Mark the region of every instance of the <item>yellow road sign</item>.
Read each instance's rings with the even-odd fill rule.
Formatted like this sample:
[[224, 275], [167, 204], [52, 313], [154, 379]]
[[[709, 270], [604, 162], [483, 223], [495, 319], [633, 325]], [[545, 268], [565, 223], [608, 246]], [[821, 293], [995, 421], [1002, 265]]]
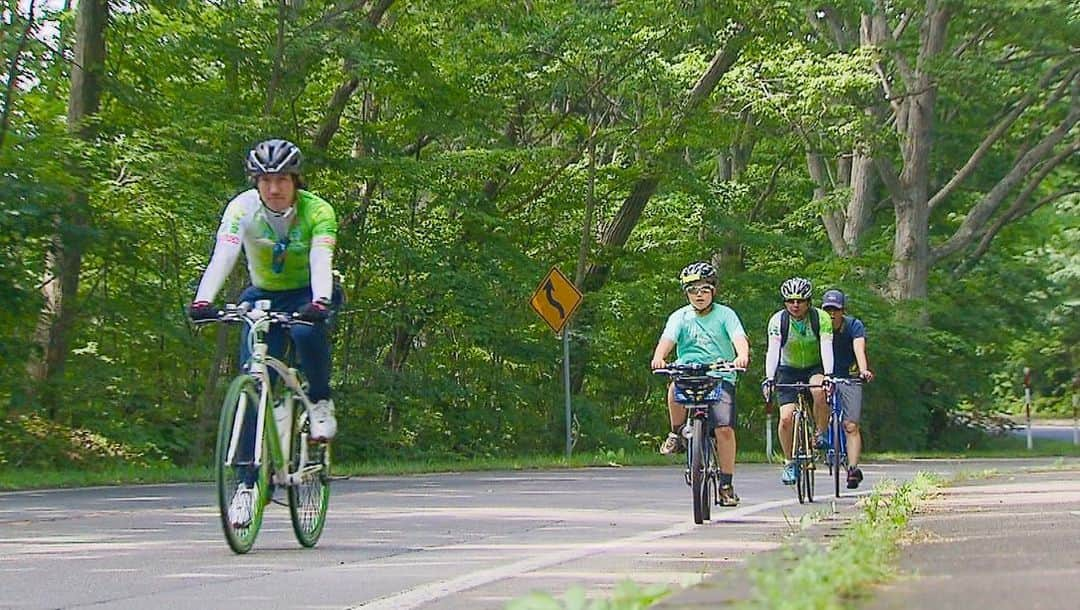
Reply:
[[556, 333], [560, 333], [582, 300], [582, 294], [566, 276], [562, 274], [557, 267], [553, 267], [539, 284], [530, 301], [530, 305], [551, 328]]

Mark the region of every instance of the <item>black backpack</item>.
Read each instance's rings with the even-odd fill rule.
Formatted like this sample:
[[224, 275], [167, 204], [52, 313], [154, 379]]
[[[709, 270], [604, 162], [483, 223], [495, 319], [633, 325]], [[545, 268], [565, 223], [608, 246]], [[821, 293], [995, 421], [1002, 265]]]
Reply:
[[[780, 325], [781, 349], [786, 345], [788, 339], [791, 317], [786, 308], [781, 313]], [[818, 309], [811, 307], [809, 314], [811, 324], [811, 328], [815, 337], [820, 341], [820, 323]]]

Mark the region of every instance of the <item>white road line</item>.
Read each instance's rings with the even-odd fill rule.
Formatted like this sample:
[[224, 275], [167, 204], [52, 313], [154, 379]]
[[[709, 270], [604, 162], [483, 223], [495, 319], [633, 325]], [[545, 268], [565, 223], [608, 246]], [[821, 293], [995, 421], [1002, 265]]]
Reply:
[[[542, 555], [502, 566], [466, 574], [459, 577], [426, 584], [391, 595], [350, 605], [350, 610], [404, 610], [414, 608], [480, 586], [508, 578], [514, 578], [529, 572], [626, 546], [635, 545], [687, 533], [700, 526], [684, 522], [666, 529], [637, 535], [631, 537], [585, 545], [581, 547]], [[749, 515], [797, 503], [797, 499], [791, 499], [768, 502], [727, 511], [712, 520], [712, 523], [735, 520]]]

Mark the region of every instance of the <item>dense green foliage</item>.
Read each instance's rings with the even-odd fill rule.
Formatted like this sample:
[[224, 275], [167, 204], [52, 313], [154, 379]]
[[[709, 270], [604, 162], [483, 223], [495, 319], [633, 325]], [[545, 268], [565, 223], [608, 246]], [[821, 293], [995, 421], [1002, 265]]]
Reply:
[[[101, 440], [77, 455], [197, 464], [207, 461], [216, 407], [233, 360], [235, 338], [194, 333], [183, 313], [208, 257], [224, 202], [246, 186], [241, 161], [251, 143], [270, 136], [290, 137], [305, 150], [310, 188], [334, 204], [341, 225], [335, 265], [343, 275], [349, 299], [334, 336], [339, 458], [510, 456], [561, 451], [563, 435], [561, 345], [528, 306], [528, 298], [551, 264], [585, 277], [578, 255], [584, 235], [589, 276], [584, 304], [572, 327], [578, 449], [652, 448], [667, 427], [662, 385], [646, 368], [666, 315], [684, 303], [674, 275], [689, 260], [713, 258], [721, 265], [720, 298], [739, 312], [753, 345], [753, 364], [739, 389], [740, 443], [760, 447], [765, 415], [758, 393], [767, 319], [780, 305], [775, 287], [787, 276], [805, 274], [820, 288], [841, 286], [868, 327], [871, 364], [880, 377], [869, 389], [864, 417], [868, 449], [917, 448], [974, 443], [978, 436], [956, 423], [1017, 406], [1021, 367], [1033, 366], [1039, 407], [1048, 412], [1067, 409], [1080, 359], [1080, 266], [1075, 125], [1054, 150], [1067, 158], [1035, 185], [1032, 200], [1046, 202], [1008, 218], [985, 253], [970, 248], [931, 267], [926, 300], [896, 299], [890, 287], [895, 219], [889, 206], [877, 205], [857, 250], [837, 255], [820, 219], [851, 196], [842, 184], [820, 197], [806, 167], [808, 151], [836, 157], [856, 149], [897, 158], [898, 134], [867, 110], [882, 101], [879, 73], [918, 53], [918, 28], [912, 24], [889, 49], [835, 45], [807, 17], [818, 5], [774, 0], [604, 2], [559, 0], [190, 2], [159, 0], [133, 3], [109, 15], [102, 101], [90, 142], [70, 136], [64, 121], [75, 15], [0, 1], [1, 98], [0, 155], [0, 466], [41, 465], [75, 454], [37, 441], [29, 429]], [[1080, 16], [1070, 2], [954, 1], [947, 58], [928, 67], [941, 79], [930, 183], [944, 184], [1018, 98], [1032, 92], [1038, 102], [992, 146], [973, 176], [932, 212], [930, 240], [943, 243], [1019, 155], [1077, 110]], [[45, 255], [57, 231], [84, 245], [70, 349], [63, 370], [41, 389], [26, 380], [27, 363], [41, 353], [33, 335], [42, 305], [39, 287], [53, 272]], [[607, 235], [633, 192], [654, 177], [656, 188], [624, 244]], [[736, 60], [701, 101], [689, 94], [725, 48]], [[852, 23], [876, 2], [840, 2], [832, 9]], [[89, 194], [88, 223], [70, 221], [74, 191]], [[889, 2], [890, 18], [920, 16], [924, 2]], [[1060, 62], [1054, 81], [1040, 85], [1040, 77]], [[878, 184], [873, 199], [888, 202], [890, 193]], [[243, 280], [237, 277], [224, 299], [236, 296]], [[335, 123], [334, 100], [347, 100]]]

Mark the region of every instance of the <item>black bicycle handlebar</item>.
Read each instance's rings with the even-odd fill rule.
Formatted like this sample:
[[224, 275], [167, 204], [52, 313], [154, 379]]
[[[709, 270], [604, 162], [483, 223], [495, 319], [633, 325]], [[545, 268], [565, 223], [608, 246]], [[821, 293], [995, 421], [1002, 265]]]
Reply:
[[745, 368], [736, 368], [733, 363], [725, 361], [720, 361], [709, 364], [696, 363], [678, 364], [670, 364], [665, 367], [652, 370], [653, 374], [662, 375], [670, 377], [696, 375], [709, 375], [709, 373], [745, 372]]

